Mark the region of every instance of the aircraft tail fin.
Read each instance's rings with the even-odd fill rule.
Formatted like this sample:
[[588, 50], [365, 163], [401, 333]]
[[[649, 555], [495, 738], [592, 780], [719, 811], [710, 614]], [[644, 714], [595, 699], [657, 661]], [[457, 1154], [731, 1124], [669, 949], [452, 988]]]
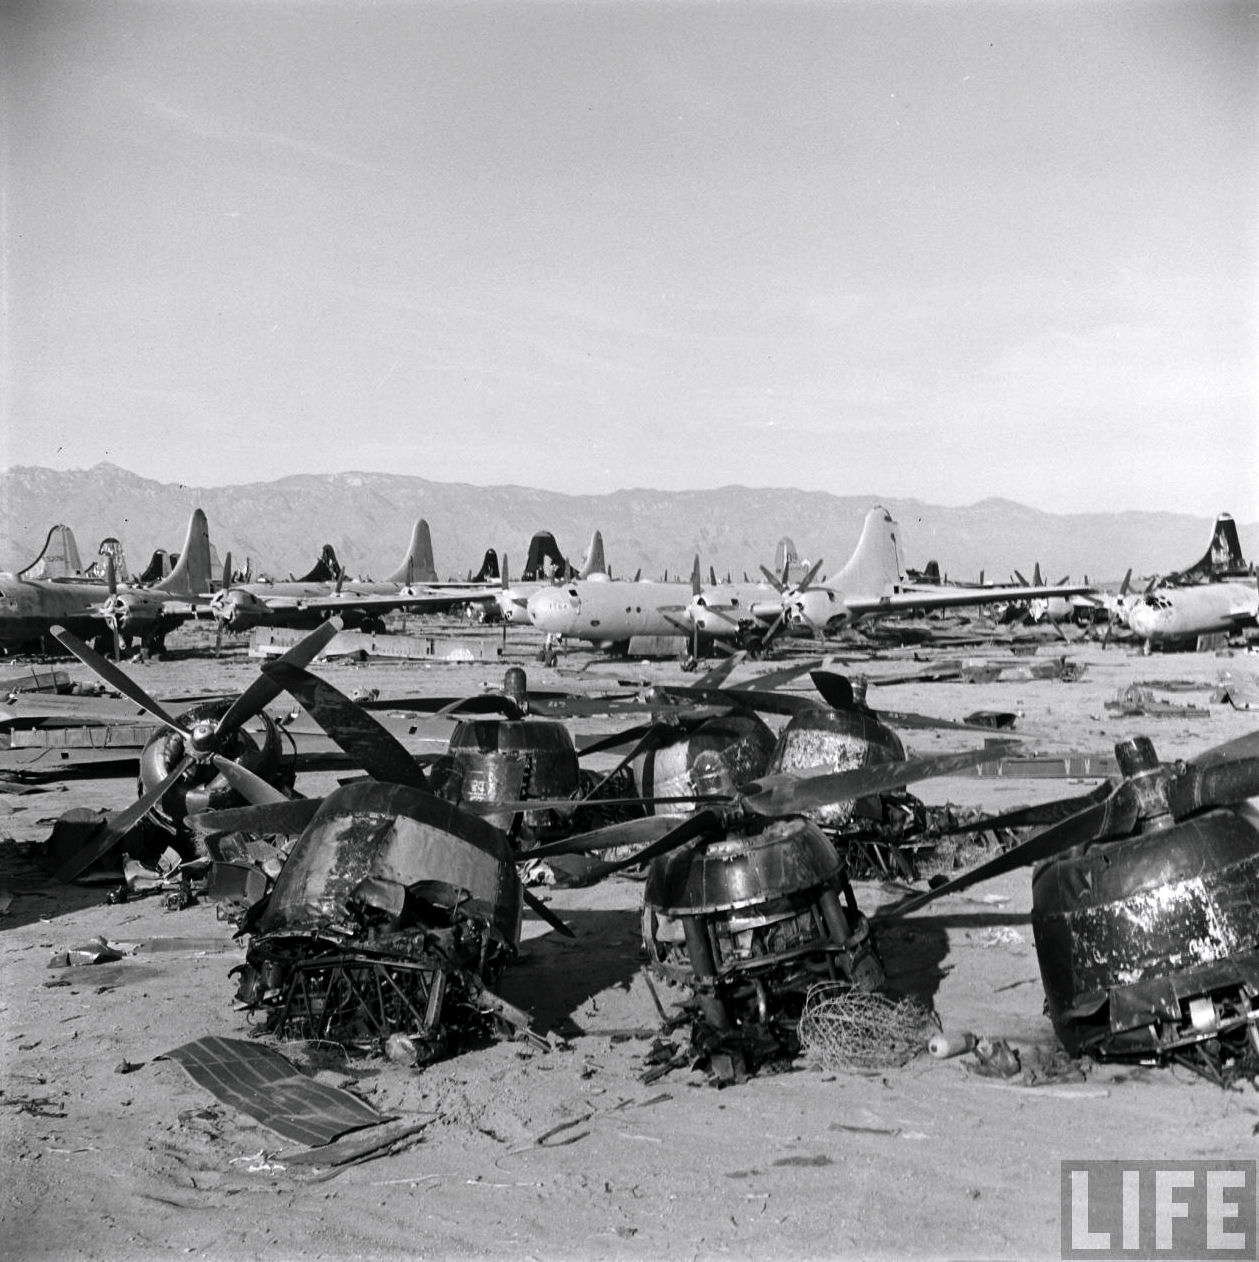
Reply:
[[788, 582], [793, 569], [799, 565], [799, 556], [794, 542], [790, 537], [784, 536], [777, 542], [773, 568], [776, 574], [786, 575], [783, 581]]
[[434, 582], [438, 580], [434, 560], [430, 529], [426, 520], [421, 518], [414, 523], [408, 550], [402, 562], [397, 569], [385, 577], [384, 581], [394, 583]]
[[190, 518], [186, 538], [176, 564], [165, 579], [156, 585], [158, 590], [182, 597], [197, 597], [209, 592], [212, 576], [208, 523], [203, 509], [195, 508]]
[[559, 550], [554, 535], [548, 531], [541, 531], [534, 534], [531, 540], [527, 559], [520, 581], [529, 582], [544, 580], [548, 577], [544, 567], [547, 562], [551, 562], [556, 576], [563, 578], [568, 577], [569, 569], [567, 561]]
[[170, 572], [171, 567], [168, 553], [165, 549], [159, 548], [154, 550], [147, 566], [139, 576], [137, 582], [142, 585], [150, 585], [160, 582], [165, 579]]
[[479, 572], [469, 578], [469, 582], [483, 582], [500, 578], [500, 572], [497, 554], [493, 547], [486, 550]]
[[130, 578], [123, 546], [119, 539], [111, 536], [102, 540], [98, 549], [98, 560], [97, 568], [107, 569], [111, 560], [114, 568], [116, 583], [129, 584]]
[[82, 563], [72, 529], [66, 524], [57, 524], [50, 528], [43, 547], [35, 560], [18, 573], [18, 577], [33, 579], [47, 579], [73, 577], [82, 573]]
[[341, 567], [331, 543], [324, 543], [320, 556], [310, 571], [306, 574], [293, 580], [297, 582], [334, 582], [341, 572]]
[[585, 580], [594, 574], [607, 575], [607, 569], [601, 532], [597, 528], [593, 533], [584, 559], [578, 577]]
[[699, 596], [703, 590], [702, 583], [702, 574], [698, 552], [695, 556], [691, 576], [692, 596]]
[[878, 506], [867, 513], [856, 549], [845, 565], [830, 584], [842, 592], [846, 597], [879, 598], [905, 581], [899, 537], [899, 527], [885, 508]]
[[1248, 573], [1248, 566], [1242, 553], [1236, 524], [1231, 514], [1221, 513], [1216, 520], [1207, 550], [1201, 558], [1186, 570], [1168, 577], [1170, 582], [1179, 583], [1207, 581], [1225, 576]]

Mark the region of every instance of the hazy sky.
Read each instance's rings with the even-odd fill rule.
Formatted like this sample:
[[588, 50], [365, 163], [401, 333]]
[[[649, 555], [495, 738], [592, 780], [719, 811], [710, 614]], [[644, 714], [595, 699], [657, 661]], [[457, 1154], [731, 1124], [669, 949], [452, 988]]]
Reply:
[[1259, 182], [1259, 16], [1252, 3], [1037, 3], [560, 2], [9, 0], [2, 13], [4, 307], [0, 463], [84, 467], [106, 459], [161, 481], [211, 485], [349, 468], [594, 493], [627, 487], [785, 486], [963, 504], [998, 494], [1051, 510], [1161, 509], [1259, 519], [1256, 207]]

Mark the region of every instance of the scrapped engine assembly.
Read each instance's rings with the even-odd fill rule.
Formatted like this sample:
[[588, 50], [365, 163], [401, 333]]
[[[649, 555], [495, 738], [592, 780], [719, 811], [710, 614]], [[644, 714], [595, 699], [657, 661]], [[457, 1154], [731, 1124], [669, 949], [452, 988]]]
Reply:
[[1037, 866], [1033, 875], [1033, 927], [1049, 1013], [1063, 1045], [1074, 1054], [1176, 1058], [1195, 1047], [1216, 1061], [1222, 1052], [1238, 1059], [1249, 1050], [1259, 1066], [1259, 830], [1247, 813], [1223, 807], [1177, 821], [1168, 802], [1174, 777], [1159, 764], [1148, 739], [1116, 746], [1121, 766], [1139, 798], [1138, 832], [1126, 839], [1077, 846]]
[[782, 819], [748, 820], [715, 839], [656, 859], [648, 871], [642, 915], [644, 943], [650, 965], [659, 975], [693, 990], [699, 1019], [692, 1037], [699, 1048], [738, 1057], [732, 1073], [736, 1078], [758, 1061], [797, 1052], [795, 1028], [806, 992], [813, 983], [829, 979], [870, 991], [883, 982], [883, 969], [865, 916], [859, 910], [840, 854], [816, 825], [802, 816]]
[[1259, 826], [1251, 799], [1259, 794], [1259, 740], [1254, 735], [1214, 748], [1192, 762], [1160, 763], [1149, 739], [1138, 737], [1118, 743], [1115, 751], [1123, 778], [1084, 796], [1019, 811], [1019, 823], [1040, 822], [1049, 825], [1013, 849], [894, 909], [897, 916], [1000, 873], [1033, 864], [1032, 923], [1048, 1013], [1061, 1042], [1070, 1054], [1187, 1065], [1217, 1082], [1259, 1071]]
[[267, 1030], [282, 1038], [328, 1039], [358, 1050], [383, 1052], [407, 1064], [423, 1064], [493, 1034], [500, 1021], [528, 1033], [527, 1018], [490, 991], [519, 942], [523, 892], [504, 833], [420, 788], [362, 781], [339, 789], [325, 799], [294, 846], [255, 924], [236, 998], [252, 1012], [262, 1014]]

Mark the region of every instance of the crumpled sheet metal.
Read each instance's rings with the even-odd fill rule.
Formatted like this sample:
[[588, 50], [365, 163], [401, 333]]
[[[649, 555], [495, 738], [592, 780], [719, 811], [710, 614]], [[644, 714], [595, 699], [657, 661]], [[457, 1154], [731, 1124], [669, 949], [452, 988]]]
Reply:
[[380, 1114], [356, 1096], [307, 1077], [278, 1052], [259, 1043], [209, 1035], [173, 1049], [157, 1059], [172, 1059], [181, 1065], [196, 1082], [223, 1103], [240, 1110], [287, 1139], [310, 1146], [324, 1145], [347, 1133], [394, 1119]]

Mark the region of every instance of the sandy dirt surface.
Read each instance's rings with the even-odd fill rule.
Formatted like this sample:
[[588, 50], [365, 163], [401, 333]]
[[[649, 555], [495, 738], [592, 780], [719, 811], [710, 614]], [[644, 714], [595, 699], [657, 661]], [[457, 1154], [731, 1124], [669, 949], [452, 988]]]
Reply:
[[[644, 1084], [644, 1058], [659, 1022], [643, 973], [638, 912], [642, 883], [619, 877], [592, 888], [541, 891], [577, 932], [567, 941], [527, 912], [522, 953], [499, 989], [555, 1035], [551, 1052], [507, 1041], [419, 1070], [297, 1045], [280, 1049], [322, 1081], [349, 1088], [381, 1110], [427, 1124], [407, 1150], [333, 1172], [286, 1163], [295, 1146], [214, 1099], [161, 1054], [201, 1035], [247, 1035], [228, 972], [244, 955], [211, 903], [171, 912], [157, 896], [106, 906], [100, 888], [58, 885], [31, 863], [29, 843], [46, 839], [52, 818], [73, 805], [123, 807], [133, 798], [133, 780], [72, 780], [39, 794], [0, 793], [0, 887], [14, 895], [0, 921], [0, 1144], [6, 1175], [0, 1195], [0, 1256], [11, 1258], [497, 1258], [1058, 1257], [1060, 1162], [1066, 1158], [1251, 1156], [1259, 1102], [1251, 1085], [1225, 1091], [1183, 1071], [1089, 1065], [1085, 1082], [1030, 1088], [968, 1073], [969, 1056], [874, 1072], [827, 1071], [808, 1062], [719, 1091], [686, 1067]], [[883, 930], [879, 939], [892, 987], [930, 1003], [945, 1027], [1006, 1039], [1027, 1057], [1056, 1045], [1043, 1003], [1029, 917], [1030, 875], [1019, 871]], [[871, 689], [872, 705], [956, 718], [980, 708], [1018, 711], [1018, 733], [1034, 749], [1108, 751], [1124, 735], [1149, 734], [1163, 757], [1191, 755], [1255, 728], [1254, 717], [1208, 701], [1207, 689], [1167, 697], [1205, 707], [1196, 719], [1114, 719], [1103, 703], [1134, 680], [1213, 682], [1219, 670], [1259, 673], [1254, 657], [1183, 654], [1146, 658], [1089, 644], [1069, 650], [1088, 669], [1080, 681], [903, 684]], [[384, 695], [464, 693], [501, 685], [502, 663], [434, 665], [374, 663], [317, 668], [345, 691], [376, 686]], [[222, 659], [188, 657], [127, 667], [152, 695], [242, 690], [259, 667], [238, 648]], [[991, 780], [969, 775], [918, 785], [920, 797], [996, 809], [1082, 792], [1094, 782]], [[577, 653], [548, 670], [529, 659], [527, 638], [510, 646], [535, 686], [592, 689], [620, 678], [688, 681], [675, 663], [596, 665]], [[146, 947], [116, 963], [55, 970], [50, 958], [96, 936]], [[915, 753], [970, 747], [974, 733], [906, 733]], [[873, 680], [906, 670], [904, 658], [858, 664]], [[856, 887], [867, 913], [891, 897], [876, 881]], [[310, 794], [331, 787], [326, 773], [298, 785]], [[608, 720], [584, 719], [580, 730], [608, 731]]]

